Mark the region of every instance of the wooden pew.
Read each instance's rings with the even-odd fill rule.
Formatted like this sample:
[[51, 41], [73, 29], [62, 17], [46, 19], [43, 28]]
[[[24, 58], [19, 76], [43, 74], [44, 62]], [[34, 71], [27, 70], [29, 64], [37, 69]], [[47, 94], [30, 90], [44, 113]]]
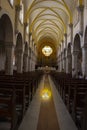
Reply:
[[[28, 108], [29, 104], [29, 99], [30, 97], [30, 101], [33, 96], [37, 88], [39, 79], [42, 74], [40, 73], [29, 73], [25, 74], [17, 74], [13, 76], [7, 75], [0, 75], [0, 93], [2, 96], [2, 89], [3, 91], [3, 100], [1, 96], [0, 98], [0, 102], [2, 115], [5, 117], [7, 117], [9, 116], [4, 113], [9, 113], [11, 120], [11, 128], [12, 130], [14, 129], [16, 125], [15, 126], [16, 122], [15, 124], [16, 121], [15, 121], [17, 118], [14, 119], [14, 118], [16, 114], [13, 114], [19, 112], [17, 111], [18, 107], [16, 106], [20, 105], [21, 105], [21, 116], [23, 119], [24, 114], [26, 111], [26, 105]], [[4, 111], [3, 111], [2, 107], [2, 103], [6, 104], [7, 106], [6, 112]], [[13, 94], [12, 92], [14, 92], [15, 98], [15, 101], [13, 100], [14, 98], [13, 98], [14, 96], [10, 96], [10, 100], [9, 97], [9, 95]], [[12, 101], [16, 102], [13, 105], [15, 105], [13, 108], [12, 104], [11, 100]], [[12, 112], [15, 108], [15, 112], [12, 113], [9, 108], [11, 108]], [[5, 96], [6, 97], [5, 95], [6, 93], [8, 98], [6, 100]], [[11, 90], [11, 94], [9, 93], [10, 91]], [[27, 102], [26, 104], [26, 100], [27, 98]], [[14, 90], [15, 88], [15, 92]]]
[[17, 119], [16, 104], [16, 96], [15, 89], [14, 85], [10, 83], [0, 82], [0, 116], [2, 117], [6, 117], [4, 118], [10, 119], [11, 125], [11, 130], [14, 130], [16, 127], [17, 123]]
[[54, 73], [52, 76], [56, 81], [59, 85], [58, 84], [59, 88], [59, 90], [58, 88], [60, 94], [64, 101], [64, 102], [66, 105], [68, 109], [72, 116], [72, 117], [79, 128], [80, 126], [81, 128], [81, 116], [83, 112], [84, 106], [84, 98], [87, 91], [87, 80], [83, 79], [74, 79], [66, 75], [65, 76], [62, 74]]

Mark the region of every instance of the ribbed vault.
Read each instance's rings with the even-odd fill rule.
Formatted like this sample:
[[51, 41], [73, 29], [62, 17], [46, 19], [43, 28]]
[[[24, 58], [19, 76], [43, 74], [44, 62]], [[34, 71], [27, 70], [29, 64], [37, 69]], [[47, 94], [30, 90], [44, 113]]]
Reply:
[[[24, 13], [25, 11], [24, 18], [24, 22], [27, 23], [25, 22], [29, 23], [29, 32], [31, 33], [35, 43], [37, 45], [37, 49], [40, 43], [41, 44], [42, 39], [44, 40], [50, 38], [48, 39], [53, 40], [49, 43], [54, 44], [53, 46], [57, 46], [55, 47], [57, 48], [61, 42], [64, 38], [64, 34], [67, 33], [67, 30], [69, 26], [69, 24], [73, 24], [73, 21], [74, 9], [76, 9], [76, 7], [83, 4], [83, 0], [21, 0], [24, 2], [25, 8]], [[16, 0], [17, 3], [20, 3], [20, 0]], [[47, 40], [46, 41], [48, 41], [43, 44], [45, 44], [49, 41]]]

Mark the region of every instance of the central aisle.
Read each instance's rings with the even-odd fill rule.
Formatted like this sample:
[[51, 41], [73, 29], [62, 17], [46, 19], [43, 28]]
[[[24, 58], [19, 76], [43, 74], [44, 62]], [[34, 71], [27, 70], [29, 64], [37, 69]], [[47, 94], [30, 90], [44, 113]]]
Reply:
[[[18, 130], [77, 130], [77, 128], [70, 115], [67, 110], [67, 109], [62, 100], [50, 76], [48, 75], [49, 76], [44, 75], [39, 85], [35, 95], [33, 98], [33, 99], [26, 113], [20, 126]], [[44, 100], [46, 101], [42, 100], [42, 99], [40, 94], [41, 92], [44, 88], [48, 88], [51, 91], [52, 95], [50, 99], [51, 100]]]
[[[59, 130], [59, 126], [57, 118], [54, 104], [53, 100], [53, 96], [52, 96], [47, 100], [43, 100], [42, 98], [41, 102], [40, 111], [38, 123], [37, 128], [37, 130]], [[47, 75], [45, 75], [44, 84], [44, 88], [46, 88], [50, 90], [50, 91], [52, 95], [52, 93], [50, 85], [49, 80]]]

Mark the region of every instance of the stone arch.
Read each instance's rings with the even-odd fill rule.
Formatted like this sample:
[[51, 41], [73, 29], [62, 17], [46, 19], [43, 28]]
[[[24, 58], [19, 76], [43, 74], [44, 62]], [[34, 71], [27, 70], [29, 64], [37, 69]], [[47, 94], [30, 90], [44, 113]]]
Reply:
[[76, 34], [74, 40], [73, 50], [74, 58], [74, 67], [76, 72], [76, 76], [79, 70], [82, 74], [82, 54], [81, 41], [79, 34]]
[[8, 15], [7, 14], [3, 14], [0, 19], [0, 60], [1, 58], [0, 65], [0, 70], [6, 70], [7, 75], [8, 74], [12, 74], [13, 73], [12, 70], [13, 72], [12, 67], [13, 63], [12, 58], [12, 50], [11, 50], [13, 46], [13, 30], [12, 23]]
[[68, 43], [67, 55], [68, 65], [67, 63], [68, 67], [67, 65], [68, 69], [68, 73], [72, 73], [72, 60], [71, 47], [71, 43]]
[[18, 73], [22, 73], [22, 68], [23, 70], [22, 66], [23, 68], [23, 41], [21, 33], [19, 32], [16, 39], [15, 53], [15, 66], [17, 70]]

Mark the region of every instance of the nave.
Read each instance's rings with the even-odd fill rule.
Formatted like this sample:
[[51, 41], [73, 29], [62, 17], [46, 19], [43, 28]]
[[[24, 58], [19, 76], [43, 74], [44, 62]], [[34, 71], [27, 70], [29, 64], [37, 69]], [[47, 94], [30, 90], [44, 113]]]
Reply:
[[[25, 130], [28, 129], [32, 130], [34, 126], [34, 130], [45, 129], [74, 130], [76, 129], [81, 130], [87, 130], [87, 0], [0, 0], [0, 130], [17, 130], [21, 129]], [[48, 79], [47, 77], [45, 81], [45, 78], [44, 72], [49, 73]], [[43, 101], [42, 98], [48, 98], [50, 94], [50, 100]], [[44, 90], [40, 93], [39, 92], [40, 90]], [[39, 96], [41, 99], [39, 100]]]

